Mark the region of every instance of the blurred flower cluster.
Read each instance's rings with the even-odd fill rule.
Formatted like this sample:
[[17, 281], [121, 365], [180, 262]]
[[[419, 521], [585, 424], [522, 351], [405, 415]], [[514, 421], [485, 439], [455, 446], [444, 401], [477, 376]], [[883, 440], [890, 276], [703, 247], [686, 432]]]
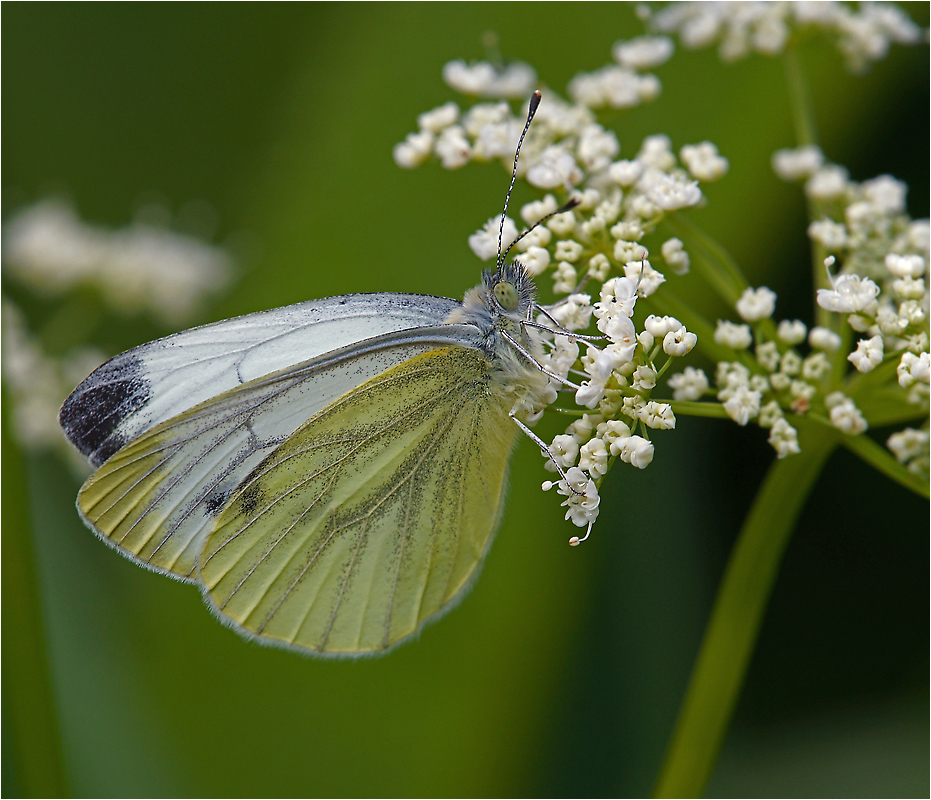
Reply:
[[[17, 211], [5, 221], [3, 231], [3, 275], [26, 300], [31, 295], [59, 301], [66, 307], [69, 299], [85, 291], [98, 298], [105, 312], [123, 316], [146, 314], [168, 330], [196, 319], [207, 297], [228, 287], [234, 273], [233, 261], [226, 249], [149, 222], [137, 221], [122, 229], [109, 229], [83, 222], [69, 205], [59, 200], [45, 200]], [[8, 296], [3, 297], [3, 379], [12, 401], [12, 419], [17, 437], [24, 446], [33, 449], [60, 448], [71, 456], [76, 455], [61, 435], [57, 420], [59, 406], [76, 385], [108, 356], [87, 345], [72, 349], [67, 336], [32, 331], [26, 313]], [[165, 217], [165, 213], [148, 210], [151, 217]], [[49, 345], [48, 338], [67, 339]]]
[[916, 44], [926, 35], [900, 8], [889, 2], [861, 2], [856, 5], [830, 0], [803, 1], [799, 2], [673, 2], [654, 12], [645, 4], [638, 7], [649, 28], [658, 33], [676, 34], [684, 47], [692, 49], [716, 45], [722, 61], [734, 61], [755, 53], [775, 55], [783, 52], [794, 35], [821, 34], [830, 38], [843, 55], [850, 69], [860, 71], [886, 56], [892, 44]]
[[[520, 237], [516, 221], [495, 215], [468, 239], [470, 248], [483, 261], [497, 257], [500, 233], [504, 248], [516, 240], [516, 260], [539, 282], [547, 278], [556, 301], [535, 320], [547, 332], [542, 367], [577, 386], [572, 424], [549, 444], [547, 467], [563, 477], [543, 484], [565, 496], [566, 518], [590, 531], [599, 509], [598, 487], [616, 458], [642, 469], [654, 458], [651, 431], [674, 429], [677, 413], [728, 417], [743, 426], [753, 421], [769, 431], [769, 441], [780, 460], [804, 448], [794, 421], [803, 415], [855, 436], [869, 428], [860, 397], [898, 377], [890, 402], [911, 405], [894, 420], [928, 416], [928, 299], [925, 284], [928, 256], [928, 223], [905, 216], [905, 185], [887, 176], [857, 185], [813, 147], [776, 153], [773, 164], [781, 177], [807, 180], [808, 207], [816, 212], [810, 231], [818, 264], [834, 253], [839, 269], [817, 295], [823, 313], [812, 327], [799, 320], [774, 321], [777, 295], [767, 287], [752, 287], [729, 257], [707, 258], [721, 247], [701, 247], [706, 278], [734, 310], [737, 319], [702, 324], [702, 339], [674, 316], [653, 314], [634, 324], [637, 298], [650, 298], [654, 308], [688, 309], [688, 319], [703, 321], [702, 313], [676, 294], [675, 277], [690, 271], [692, 245], [708, 243], [704, 233], [690, 242], [664, 232], [688, 209], [705, 203], [704, 185], [726, 176], [729, 164], [711, 141], [675, 147], [665, 134], [646, 137], [629, 158], [622, 158], [618, 135], [599, 121], [599, 109], [627, 109], [659, 97], [662, 84], [651, 71], [673, 56], [673, 40], [661, 34], [616, 43], [613, 64], [572, 78], [565, 99], [547, 90], [521, 150], [515, 174], [539, 196], [519, 210], [529, 232]], [[796, 27], [830, 30], [853, 68], [882, 56], [891, 42], [914, 43], [922, 32], [895, 7], [861, 6], [858, 12], [836, 3], [674, 3], [655, 13], [641, 13], [652, 31], [677, 34], [689, 47], [717, 43], [728, 61], [756, 51], [779, 53]], [[443, 69], [447, 84], [475, 100], [464, 108], [452, 101], [419, 116], [418, 129], [394, 148], [395, 163], [407, 169], [435, 160], [448, 170], [495, 159], [510, 170], [527, 111], [513, 108], [507, 98], [528, 97], [535, 84], [535, 71], [524, 63], [505, 66], [457, 61]], [[927, 470], [927, 426], [922, 430], [905, 428], [888, 439], [889, 450], [912, 470]], [[713, 377], [682, 361], [695, 347], [716, 363]], [[671, 399], [653, 399], [657, 385], [671, 389]], [[593, 324], [600, 337], [576, 338], [568, 333], [588, 331]], [[657, 252], [648, 259], [645, 236]], [[558, 397], [554, 380], [548, 401]], [[853, 330], [864, 336], [852, 346]], [[575, 206], [559, 212], [571, 198]]]

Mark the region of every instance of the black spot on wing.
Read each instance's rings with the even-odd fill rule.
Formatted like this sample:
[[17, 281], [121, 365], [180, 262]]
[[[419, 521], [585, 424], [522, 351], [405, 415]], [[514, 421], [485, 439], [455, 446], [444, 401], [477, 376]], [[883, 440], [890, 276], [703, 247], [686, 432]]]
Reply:
[[138, 357], [125, 355], [117, 357], [99, 368], [80, 384], [63, 405], [59, 414], [59, 422], [68, 439], [96, 465], [100, 465], [126, 443], [118, 428], [127, 417], [145, 405], [150, 397], [150, 388]]
[[229, 500], [230, 492], [223, 489], [217, 488], [208, 494], [203, 501], [206, 512], [211, 516], [215, 517], [218, 516]]

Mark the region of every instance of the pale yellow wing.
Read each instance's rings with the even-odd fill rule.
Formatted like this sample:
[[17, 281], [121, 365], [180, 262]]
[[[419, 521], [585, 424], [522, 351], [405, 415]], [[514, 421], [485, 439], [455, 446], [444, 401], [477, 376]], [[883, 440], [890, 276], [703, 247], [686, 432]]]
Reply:
[[461, 342], [471, 329], [460, 326], [441, 326], [387, 334], [247, 382], [210, 399], [146, 431], [113, 454], [83, 486], [78, 497], [78, 508], [84, 520], [102, 539], [142, 565], [185, 581], [193, 581], [197, 556], [218, 515], [243, 480], [269, 454], [310, 417], [369, 378], [453, 338]]
[[501, 511], [508, 458], [516, 428], [507, 417], [508, 405], [502, 388], [489, 375], [491, 367], [482, 351], [448, 346], [427, 352], [391, 369], [351, 391], [307, 421], [246, 478], [208, 536], [198, 568], [205, 595], [217, 612], [241, 632], [324, 654], [349, 655], [383, 651], [417, 631], [425, 621], [453, 603], [476, 572], [490, 544]]

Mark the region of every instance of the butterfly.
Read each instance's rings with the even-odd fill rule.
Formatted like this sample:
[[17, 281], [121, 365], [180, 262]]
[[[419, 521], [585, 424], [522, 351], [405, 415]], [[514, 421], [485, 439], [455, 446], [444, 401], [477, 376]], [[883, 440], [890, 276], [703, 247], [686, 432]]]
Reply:
[[541, 365], [541, 326], [531, 321], [536, 305], [533, 282], [523, 267], [500, 258], [461, 302], [434, 296], [390, 293], [345, 295], [252, 314], [188, 330], [136, 347], [106, 362], [81, 383], [60, 409], [60, 427], [97, 469], [80, 490], [76, 504], [83, 520], [101, 539], [141, 565], [198, 586], [215, 615], [244, 636], [321, 655], [350, 656], [387, 651], [457, 602], [477, 574], [502, 515], [508, 456], [521, 429], [536, 440], [524, 420], [540, 409], [553, 375]]

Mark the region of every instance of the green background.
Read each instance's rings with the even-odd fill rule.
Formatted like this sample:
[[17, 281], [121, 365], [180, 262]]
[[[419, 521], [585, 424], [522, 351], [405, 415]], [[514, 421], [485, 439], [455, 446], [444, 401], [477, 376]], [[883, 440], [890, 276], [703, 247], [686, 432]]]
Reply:
[[[655, 463], [643, 473], [619, 463], [603, 488], [603, 511], [590, 543], [570, 550], [555, 496], [538, 494], [545, 475], [536, 448], [522, 442], [512, 462], [508, 509], [481, 578], [459, 608], [385, 659], [325, 663], [245, 642], [211, 618], [194, 589], [139, 569], [102, 545], [82, 526], [72, 506], [79, 482], [57, 456], [21, 453], [3, 428], [3, 795], [30, 793], [29, 769], [48, 758], [28, 728], [42, 723], [42, 704], [21, 678], [34, 640], [47, 658], [68, 791], [76, 795], [353, 796], [616, 796], [650, 792], [727, 554], [772, 453], [760, 430], [684, 417], [675, 433], [656, 436]], [[465, 238], [500, 208], [507, 178], [499, 165], [399, 170], [390, 149], [416, 126], [416, 115], [451, 98], [439, 71], [451, 58], [483, 58], [482, 33], [495, 30], [504, 56], [533, 63], [543, 84], [561, 92], [574, 73], [607, 64], [612, 42], [642, 32], [630, 4], [101, 4], [4, 4], [2, 37], [3, 215], [51, 194], [68, 195], [86, 221], [125, 225], [143, 199], [159, 195], [174, 209], [204, 199], [220, 213], [216, 241], [236, 241], [247, 254], [237, 284], [211, 307], [201, 322], [332, 294], [393, 290], [459, 296], [477, 280], [480, 266]], [[785, 559], [735, 720], [708, 793], [725, 796], [928, 795], [928, 550], [926, 504], [839, 452], [815, 491]], [[731, 161], [731, 172], [693, 217], [732, 251], [753, 282], [779, 291], [779, 316], [812, 318], [804, 210], [799, 189], [779, 182], [769, 168], [770, 152], [793, 144], [781, 64], [763, 56], [723, 66], [711, 51], [681, 52], [658, 72], [664, 87], [660, 101], [609, 119], [630, 158], [645, 135], [664, 131], [677, 147], [710, 138]], [[887, 171], [909, 182], [911, 215], [928, 215], [928, 48], [896, 48], [865, 77], [849, 76], [831, 47], [804, 49], [824, 150], [860, 181]], [[147, 320], [106, 315], [90, 301], [87, 312], [51, 351], [86, 339], [113, 353], [170, 331]], [[37, 328], [57, 309], [4, 281]], [[696, 302], [725, 315], [697, 285]], [[908, 9], [927, 25], [926, 3]]]

